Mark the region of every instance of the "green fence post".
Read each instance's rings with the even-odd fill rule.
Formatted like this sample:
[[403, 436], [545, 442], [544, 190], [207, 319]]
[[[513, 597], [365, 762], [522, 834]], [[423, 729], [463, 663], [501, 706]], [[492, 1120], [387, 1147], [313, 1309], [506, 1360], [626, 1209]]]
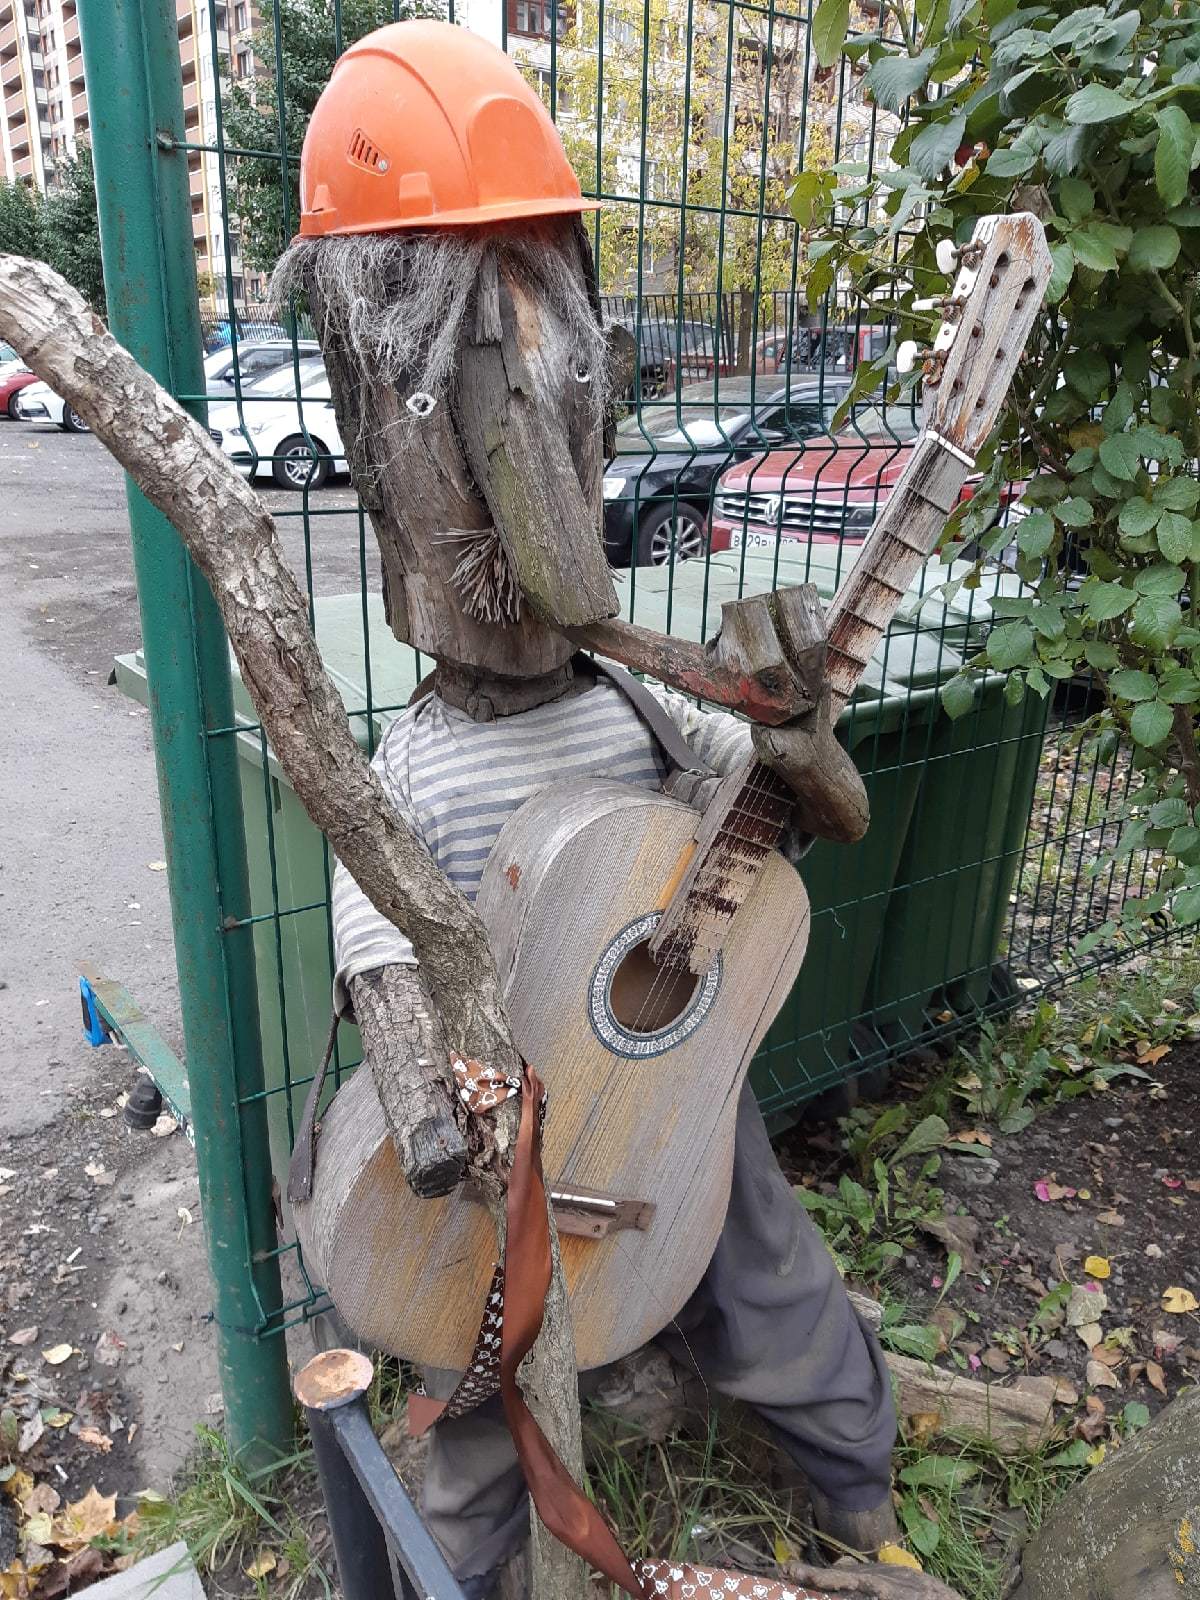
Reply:
[[[259, 1337], [266, 1314], [281, 1304], [265, 1110], [258, 1093], [263, 1087], [251, 929], [228, 926], [248, 912], [248, 888], [235, 742], [231, 736], [208, 738], [208, 731], [233, 725], [228, 648], [214, 600], [169, 522], [128, 483], [128, 501], [171, 896], [182, 1015], [207, 1245], [214, 1282], [219, 1361], [230, 1443], [259, 1461], [288, 1446], [294, 1431], [284, 1340]], [[113, 332], [158, 380], [177, 393], [203, 394], [203, 376], [175, 0], [90, 0], [80, 14], [109, 317]]]

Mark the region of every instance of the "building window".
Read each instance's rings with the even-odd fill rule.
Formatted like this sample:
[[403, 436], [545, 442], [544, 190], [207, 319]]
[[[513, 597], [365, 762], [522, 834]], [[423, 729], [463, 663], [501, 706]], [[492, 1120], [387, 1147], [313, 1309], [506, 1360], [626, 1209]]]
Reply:
[[234, 17], [235, 30], [240, 33], [245, 31], [248, 26], [248, 6], [244, 3], [239, 3], [235, 6]]
[[239, 49], [235, 58], [235, 77], [240, 80], [251, 76], [253, 71], [253, 57], [250, 49]]
[[563, 37], [573, 20], [573, 15], [569, 7], [560, 0], [556, 6], [552, 0], [508, 0], [508, 26], [511, 33], [527, 37], [550, 38], [552, 26], [556, 26], [558, 37]]

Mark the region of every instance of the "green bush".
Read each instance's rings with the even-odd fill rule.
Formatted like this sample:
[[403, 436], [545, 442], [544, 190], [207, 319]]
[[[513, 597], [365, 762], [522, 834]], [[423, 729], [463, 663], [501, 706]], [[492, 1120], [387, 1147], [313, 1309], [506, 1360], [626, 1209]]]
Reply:
[[[1103, 686], [1107, 705], [1092, 728], [1099, 738], [1129, 740], [1139, 778], [1128, 802], [1121, 852], [1150, 845], [1169, 861], [1157, 892], [1131, 904], [1127, 916], [1153, 916], [1169, 906], [1183, 923], [1200, 920], [1200, 764], [1195, 725], [1200, 692], [1200, 393], [1200, 193], [1200, 3], [1149, 0], [1139, 8], [990, 0], [920, 0], [914, 11], [884, 0], [875, 31], [846, 38], [850, 0], [819, 0], [813, 36], [826, 61], [849, 55], [877, 105], [910, 113], [892, 149], [897, 168], [872, 174], [851, 164], [797, 176], [789, 201], [808, 238], [811, 292], [819, 297], [840, 278], [898, 319], [899, 335], [929, 339], [941, 315], [917, 310], [913, 300], [946, 292], [933, 255], [938, 239], [967, 240], [979, 214], [1030, 209], [1044, 220], [1055, 264], [1046, 309], [983, 465], [981, 491], [951, 519], [950, 542], [978, 540], [993, 554], [1015, 537], [1026, 595], [994, 602], [999, 622], [967, 671], [1004, 670], [1013, 699], [1091, 670]], [[1006, 530], [996, 522], [1008, 483], [1024, 483], [1025, 517]], [[951, 715], [974, 703], [961, 676], [942, 691]], [[882, 376], [879, 366], [861, 372], [861, 389], [874, 387]]]

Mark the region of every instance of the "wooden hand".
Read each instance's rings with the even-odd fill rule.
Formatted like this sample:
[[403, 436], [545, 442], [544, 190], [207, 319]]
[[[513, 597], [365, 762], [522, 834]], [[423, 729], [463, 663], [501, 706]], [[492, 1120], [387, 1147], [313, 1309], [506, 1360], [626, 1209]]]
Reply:
[[417, 966], [389, 965], [354, 977], [349, 985], [366, 1058], [406, 1180], [415, 1195], [425, 1199], [448, 1194], [461, 1182], [466, 1169], [467, 1146], [455, 1115], [455, 1100], [443, 1034]]
[[751, 735], [756, 756], [781, 776], [796, 796], [794, 825], [803, 832], [842, 843], [851, 843], [863, 838], [870, 820], [869, 805], [862, 779], [850, 755], [838, 741], [829, 720], [827, 708], [823, 703], [801, 718], [778, 727], [755, 725]]

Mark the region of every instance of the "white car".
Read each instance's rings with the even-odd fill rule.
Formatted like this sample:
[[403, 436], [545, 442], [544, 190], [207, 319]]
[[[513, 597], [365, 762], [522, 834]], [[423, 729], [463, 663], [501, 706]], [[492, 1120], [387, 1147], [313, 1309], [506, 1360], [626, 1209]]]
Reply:
[[11, 409], [19, 420], [46, 421], [56, 424], [65, 431], [76, 433], [90, 433], [90, 428], [83, 418], [46, 383], [39, 381], [20, 390], [13, 400]]
[[[265, 340], [247, 338], [239, 341], [236, 362], [243, 390], [269, 374], [292, 364], [293, 346], [290, 340]], [[206, 393], [209, 398], [225, 401], [235, 396], [235, 359], [232, 347], [226, 347], [204, 357]], [[301, 339], [296, 342], [296, 350], [302, 362], [321, 353], [317, 340]]]
[[347, 471], [343, 445], [336, 424], [328, 379], [321, 359], [307, 359], [299, 365], [300, 390], [297, 400], [295, 372], [290, 364], [245, 389], [241, 402], [210, 407], [209, 434], [247, 478], [271, 475], [279, 487], [292, 490], [314, 489], [323, 485], [332, 471]]

